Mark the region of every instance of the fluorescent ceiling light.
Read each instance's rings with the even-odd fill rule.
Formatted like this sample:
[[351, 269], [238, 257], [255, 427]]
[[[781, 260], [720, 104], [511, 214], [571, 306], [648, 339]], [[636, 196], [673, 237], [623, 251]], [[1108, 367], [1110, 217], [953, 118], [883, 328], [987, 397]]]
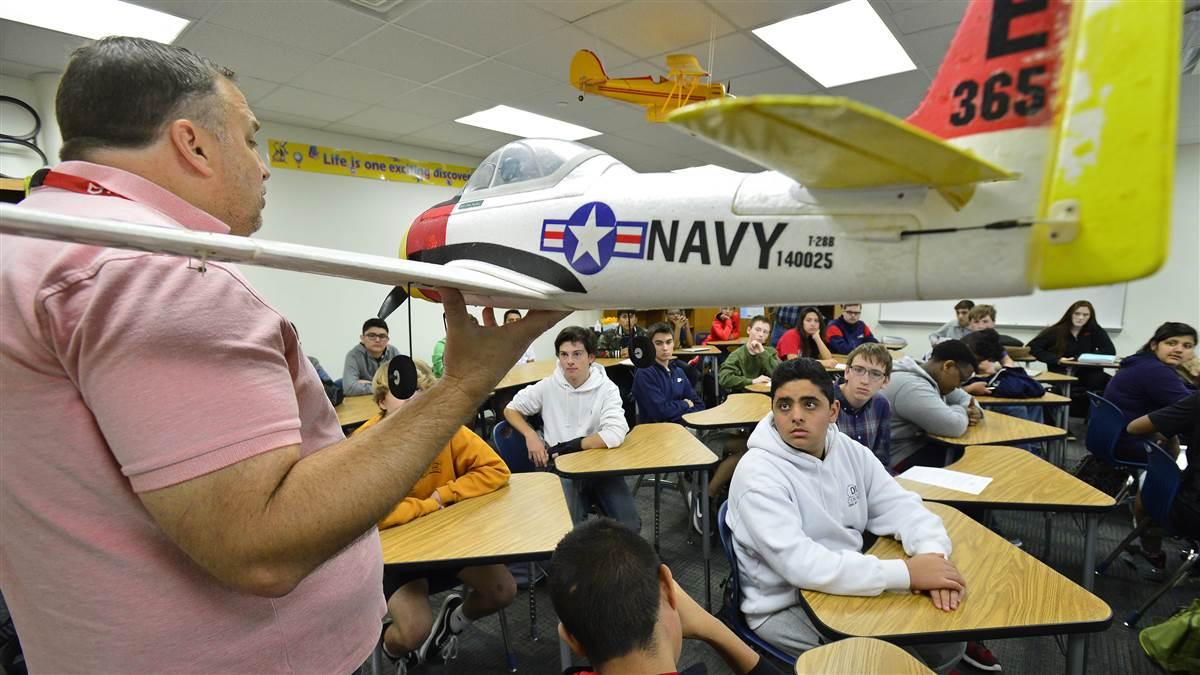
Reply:
[[498, 105], [492, 108], [459, 118], [454, 121], [461, 123], [525, 138], [552, 138], [573, 141], [600, 135], [598, 131], [552, 118], [503, 105]]
[[140, 37], [166, 44], [172, 43], [190, 22], [186, 19], [118, 0], [6, 0], [0, 3], [0, 18], [92, 39], [115, 35]]
[[867, 0], [850, 0], [843, 3], [792, 18], [754, 30], [754, 34], [826, 88], [913, 70], [916, 66]]

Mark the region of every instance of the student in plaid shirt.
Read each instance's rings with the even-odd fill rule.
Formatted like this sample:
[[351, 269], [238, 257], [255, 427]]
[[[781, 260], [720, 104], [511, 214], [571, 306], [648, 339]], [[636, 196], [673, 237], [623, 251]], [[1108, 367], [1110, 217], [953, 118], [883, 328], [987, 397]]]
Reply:
[[886, 468], [889, 464], [891, 447], [890, 427], [891, 408], [887, 399], [879, 393], [889, 380], [892, 367], [892, 358], [885, 346], [878, 343], [865, 343], [855, 348], [848, 356], [844, 381], [834, 393], [842, 406], [836, 423], [840, 431], [870, 449]]
[[781, 306], [774, 308], [773, 317], [773, 325], [771, 337], [769, 343], [772, 346], [777, 345], [779, 338], [788, 330], [795, 327], [799, 318], [801, 306], [798, 305], [794, 306]]

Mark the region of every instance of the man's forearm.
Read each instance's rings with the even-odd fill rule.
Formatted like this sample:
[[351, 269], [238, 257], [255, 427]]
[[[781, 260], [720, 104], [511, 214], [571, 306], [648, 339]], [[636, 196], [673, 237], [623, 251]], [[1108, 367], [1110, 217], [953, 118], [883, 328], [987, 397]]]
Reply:
[[505, 419], [515, 431], [523, 436], [527, 436], [532, 433], [536, 433], [523, 414], [512, 408], [506, 407], [503, 412]]
[[583, 438], [581, 445], [582, 449], [586, 450], [590, 449], [607, 448], [607, 444], [598, 431]]

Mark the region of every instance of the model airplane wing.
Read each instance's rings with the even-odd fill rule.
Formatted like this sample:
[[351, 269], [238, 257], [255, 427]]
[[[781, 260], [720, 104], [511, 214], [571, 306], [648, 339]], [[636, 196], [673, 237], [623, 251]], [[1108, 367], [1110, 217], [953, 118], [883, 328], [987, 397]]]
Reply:
[[453, 265], [443, 265], [230, 235], [182, 230], [110, 220], [98, 220], [63, 215], [0, 203], [0, 233], [117, 248], [165, 253], [203, 260], [249, 264], [287, 270], [313, 273], [403, 287], [409, 284], [426, 288], [442, 286], [455, 288], [467, 295], [514, 298], [541, 304], [555, 305], [550, 294], [475, 270]]
[[710, 142], [768, 168], [779, 171], [809, 188], [863, 188], [893, 185], [921, 185], [947, 190], [986, 181], [1013, 179], [1013, 175], [887, 113], [844, 97], [769, 95], [717, 100], [678, 109], [667, 120], [691, 131]]

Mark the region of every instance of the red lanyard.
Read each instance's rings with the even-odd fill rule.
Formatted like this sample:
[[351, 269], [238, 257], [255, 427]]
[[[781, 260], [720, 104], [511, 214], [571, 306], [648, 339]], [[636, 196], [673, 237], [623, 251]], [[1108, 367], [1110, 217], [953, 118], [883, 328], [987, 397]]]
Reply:
[[60, 172], [50, 171], [42, 178], [42, 185], [62, 189], [73, 192], [92, 195], [117, 197], [124, 199], [129, 198], [106, 188], [101, 184], [76, 176]]

